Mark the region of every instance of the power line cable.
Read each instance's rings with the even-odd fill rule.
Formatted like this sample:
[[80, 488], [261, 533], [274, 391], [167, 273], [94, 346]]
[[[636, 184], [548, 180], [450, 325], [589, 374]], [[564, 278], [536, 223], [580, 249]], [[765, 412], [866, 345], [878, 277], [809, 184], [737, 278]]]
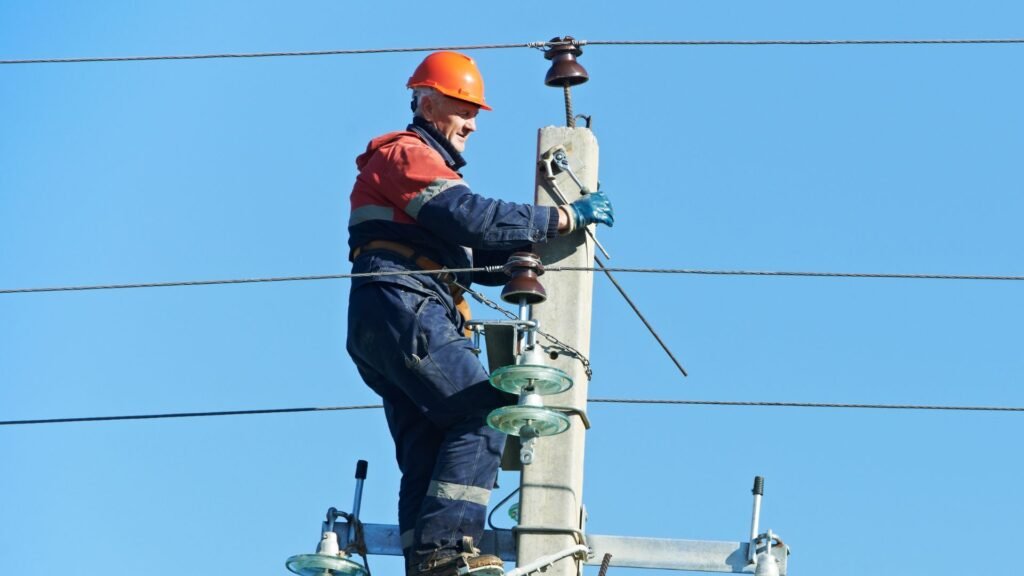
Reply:
[[391, 48], [309, 51], [234, 53], [178, 55], [126, 56], [116, 57], [80, 57], [12, 60], [0, 60], [0, 64], [40, 64], [63, 63], [116, 62], [139, 61], [217, 59], [240, 58], [261, 58], [340, 55], [353, 55], [418, 52], [428, 52], [444, 50], [458, 50], [462, 51], [496, 49], [523, 48], [542, 48], [550, 43], [544, 42], [531, 42], [527, 43], [471, 45], [467, 46]]
[[275, 277], [210, 280], [158, 282], [146, 283], [91, 285], [10, 289], [0, 290], [0, 294], [103, 290], [197, 286], [305, 281], [347, 279], [365, 277], [400, 276], [406, 275], [487, 272], [496, 272], [501, 270], [500, 266], [490, 267], [448, 269], [435, 271], [419, 270], [374, 272], [370, 273], [360, 273]]
[[[978, 412], [1024, 412], [1024, 407], [933, 405], [838, 403], [747, 401], [691, 400], [599, 398], [590, 398], [587, 403], [600, 404], [643, 405], [677, 405], [743, 407], [781, 407], [827, 409], [864, 409]], [[198, 412], [163, 413], [157, 414], [82, 417], [0, 421], [0, 426], [137, 420], [166, 419], [296, 413], [382, 409], [382, 405], [365, 405], [291, 408]]]
[[[1018, 281], [1024, 281], [1024, 276], [1002, 275], [978, 275], [832, 272], [731, 270], [661, 268], [609, 267], [600, 268], [590, 267], [552, 266], [544, 268], [546, 272], [607, 272], [700, 275], [799, 277], [822, 278], [897, 279], [930, 280]], [[0, 289], [0, 294], [81, 291], [219, 285], [347, 279], [364, 277], [483, 272], [493, 273], [501, 271], [501, 266], [450, 269], [431, 271], [422, 270], [278, 277], [248, 278], [233, 279], [116, 284]]]
[[1024, 412], [1024, 407], [972, 406], [940, 405], [881, 404], [843, 403], [780, 402], [764, 401], [728, 401], [706, 400], [657, 400], [635, 399], [589, 399], [588, 403], [653, 405], [683, 405], [706, 406], [751, 407], [772, 407], [854, 409], [911, 410], [936, 411], [967, 411], [990, 412]]
[[[696, 275], [757, 276], [778, 276], [832, 278], [908, 279], [955, 280], [1017, 281], [1024, 280], [1024, 276], [1002, 275], [966, 275], [944, 274], [887, 273], [824, 272], [802, 271], [771, 271], [737, 270], [686, 269], [676, 268], [618, 268], [608, 267], [607, 271], [630, 273], [677, 274]], [[582, 267], [556, 267], [545, 267], [545, 271], [596, 271], [592, 268]]]
[[813, 40], [667, 40], [663, 41], [653, 40], [616, 40], [606, 41], [602, 40], [592, 41], [581, 40], [573, 43], [582, 46], [787, 46], [858, 45], [915, 45], [970, 44], [1019, 44], [1024, 43], [1024, 38], [1006, 38], [1004, 39], [839, 39], [831, 40], [825, 39]]
[[356, 405], [354, 406], [313, 407], [245, 410], [167, 413], [136, 415], [81, 417], [0, 421], [0, 426], [7, 425], [19, 425], [69, 423], [138, 420], [167, 419], [202, 417], [234, 416], [247, 415], [339, 411], [381, 409], [383, 405]]
[[854, 45], [912, 45], [1019, 44], [1024, 43], [1024, 38], [1008, 38], [1004, 39], [868, 39], [824, 40], [609, 40], [586, 41], [581, 39], [570, 42], [559, 41], [448, 46], [307, 51], [294, 51], [176, 55], [48, 58], [0, 60], [0, 64], [42, 64], [180, 60], [258, 58], [373, 54], [392, 53], [427, 52], [443, 50], [457, 50], [462, 51], [525, 48], [545, 49], [570, 44], [581, 46], [807, 46]]

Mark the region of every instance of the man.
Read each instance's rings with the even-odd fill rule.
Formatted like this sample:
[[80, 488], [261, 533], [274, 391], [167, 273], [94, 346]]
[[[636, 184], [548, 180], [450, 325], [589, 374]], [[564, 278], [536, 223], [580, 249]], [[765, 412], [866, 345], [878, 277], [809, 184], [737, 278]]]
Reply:
[[[463, 331], [468, 310], [457, 283], [467, 287], [472, 281], [496, 286], [506, 280], [501, 274], [471, 275], [412, 274], [356, 278], [352, 284], [348, 320], [348, 350], [366, 384], [382, 397], [402, 476], [399, 500], [399, 521], [407, 575], [454, 576], [461, 570], [487, 568], [499, 573], [502, 561], [494, 556], [480, 555], [471, 544], [482, 536], [490, 490], [494, 486], [505, 436], [487, 426], [485, 417], [494, 408], [515, 402], [491, 386]], [[480, 74], [473, 59], [453, 51], [428, 54], [406, 84], [413, 90], [413, 123], [404, 131], [389, 133], [372, 140], [356, 161], [359, 172], [351, 196], [349, 251], [355, 273], [431, 270], [504, 264], [511, 252], [593, 223], [613, 224], [613, 209], [602, 191], [558, 208], [506, 202], [475, 195], [457, 171], [465, 165], [462, 155], [480, 109], [489, 110]]]

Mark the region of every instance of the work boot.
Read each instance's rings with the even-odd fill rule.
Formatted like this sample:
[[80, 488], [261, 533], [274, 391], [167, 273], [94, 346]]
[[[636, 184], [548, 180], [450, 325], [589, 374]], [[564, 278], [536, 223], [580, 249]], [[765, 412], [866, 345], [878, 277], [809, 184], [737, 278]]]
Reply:
[[418, 576], [504, 576], [503, 561], [496, 556], [490, 555], [470, 554], [465, 553], [437, 560], [424, 562], [419, 567]]
[[420, 564], [417, 576], [504, 576], [503, 561], [495, 555], [481, 555], [480, 550], [473, 545], [473, 538], [465, 536], [457, 547], [462, 553], [437, 559], [431, 558]]

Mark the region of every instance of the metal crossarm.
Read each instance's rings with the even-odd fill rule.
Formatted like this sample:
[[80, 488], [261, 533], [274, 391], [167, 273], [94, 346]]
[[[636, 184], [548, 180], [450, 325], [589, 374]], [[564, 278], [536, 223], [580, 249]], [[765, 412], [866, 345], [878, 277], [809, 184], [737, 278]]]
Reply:
[[[605, 554], [612, 554], [610, 566], [671, 570], [728, 573], [753, 573], [755, 566], [747, 561], [750, 542], [710, 541], [595, 535], [587, 534], [585, 543], [591, 548], [592, 554], [586, 565], [600, 565]], [[380, 555], [401, 556], [402, 552], [398, 525], [364, 524], [364, 537], [368, 553]], [[495, 555], [508, 562], [516, 562], [515, 541], [511, 530], [486, 530], [479, 546], [484, 553]], [[773, 547], [771, 553], [778, 563], [780, 576], [786, 576], [788, 548], [783, 545]], [[348, 532], [346, 524], [337, 524], [334, 528], [342, 547], [348, 545]]]

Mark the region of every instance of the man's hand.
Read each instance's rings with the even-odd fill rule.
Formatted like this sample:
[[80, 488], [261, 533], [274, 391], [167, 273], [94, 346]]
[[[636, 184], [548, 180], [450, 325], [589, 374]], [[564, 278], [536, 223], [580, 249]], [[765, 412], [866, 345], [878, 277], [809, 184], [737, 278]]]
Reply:
[[587, 195], [571, 203], [568, 207], [568, 211], [573, 219], [573, 229], [578, 229], [594, 223], [603, 224], [610, 227], [614, 224], [614, 213], [613, 208], [605, 192], [600, 191]]

